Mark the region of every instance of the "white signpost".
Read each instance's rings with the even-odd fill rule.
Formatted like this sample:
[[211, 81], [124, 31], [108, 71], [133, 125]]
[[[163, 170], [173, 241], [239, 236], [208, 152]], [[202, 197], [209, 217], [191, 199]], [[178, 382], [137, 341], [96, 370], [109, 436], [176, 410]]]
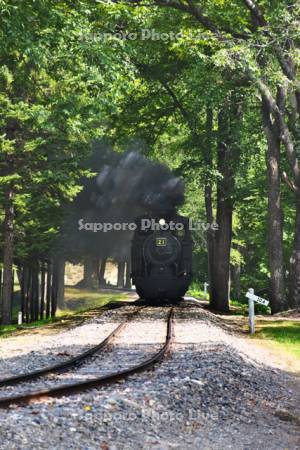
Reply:
[[209, 283], [205, 282], [204, 283], [204, 298], [206, 302], [207, 298], [207, 288], [209, 285]]
[[250, 288], [246, 294], [246, 296], [248, 299], [249, 322], [250, 332], [252, 335], [255, 331], [255, 321], [254, 306], [254, 302], [267, 306], [268, 306], [269, 302], [269, 301], [258, 296], [254, 294], [254, 289]]

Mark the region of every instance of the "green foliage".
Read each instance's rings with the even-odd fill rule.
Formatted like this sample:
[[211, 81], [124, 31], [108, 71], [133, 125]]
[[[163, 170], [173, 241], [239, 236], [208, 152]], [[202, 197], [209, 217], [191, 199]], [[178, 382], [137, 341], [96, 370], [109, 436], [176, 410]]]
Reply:
[[72, 200], [81, 188], [78, 180], [88, 172], [84, 169], [84, 163], [90, 152], [92, 140], [103, 134], [104, 113], [107, 109], [107, 101], [112, 105], [111, 97], [102, 93], [104, 84], [109, 93], [114, 82], [111, 75], [117, 69], [108, 45], [99, 47], [95, 44], [87, 48], [80, 38], [80, 34], [89, 35], [93, 28], [90, 22], [90, 12], [86, 8], [87, 2], [78, 2], [75, 8], [64, 2], [26, 0], [21, 4], [12, 0], [4, 3], [0, 22], [0, 58], [2, 65], [0, 73], [0, 135], [2, 152], [0, 158], [0, 205], [6, 189], [13, 186], [16, 217], [16, 257], [23, 259], [47, 254], [57, 235], [62, 221], [64, 205]]
[[[120, 152], [129, 147], [137, 148], [149, 157], [164, 162], [186, 181], [186, 201], [181, 213], [205, 222], [204, 184], [210, 182], [213, 191], [214, 217], [216, 212], [216, 185], [222, 176], [217, 164], [218, 138], [218, 114], [224, 106], [239, 105], [241, 118], [230, 123], [233, 179], [229, 194], [234, 203], [232, 265], [241, 265], [241, 289], [244, 293], [251, 285], [257, 290], [268, 286], [269, 274], [267, 252], [268, 229], [267, 222], [267, 183], [265, 163], [266, 143], [261, 116], [261, 99], [258, 95], [257, 80], [263, 80], [274, 95], [278, 84], [288, 83], [290, 93], [299, 82], [285, 79], [275, 48], [285, 48], [287, 38], [297, 43], [288, 50], [299, 68], [299, 5], [281, 0], [270, 3], [264, 0], [259, 3], [269, 27], [255, 26], [243, 1], [209, 0], [201, 3], [201, 11], [211, 25], [205, 26], [190, 14], [171, 8], [167, 1], [132, 6], [126, 1], [81, 0], [76, 2], [46, 0], [0, 1], [0, 146], [0, 206], [8, 186], [13, 186], [16, 212], [16, 255], [22, 259], [47, 254], [58, 236], [63, 217], [63, 211], [80, 190], [80, 180], [89, 173], [85, 165], [93, 140], [105, 135]], [[294, 195], [283, 187], [285, 263], [288, 263], [294, 232]], [[207, 279], [206, 232], [195, 232], [195, 280], [199, 283]], [[166, 39], [143, 38], [144, 30], [167, 35]], [[214, 113], [211, 134], [207, 130], [206, 117], [208, 108]], [[288, 172], [288, 161], [282, 156], [282, 168]], [[264, 61], [264, 70], [257, 62]]]

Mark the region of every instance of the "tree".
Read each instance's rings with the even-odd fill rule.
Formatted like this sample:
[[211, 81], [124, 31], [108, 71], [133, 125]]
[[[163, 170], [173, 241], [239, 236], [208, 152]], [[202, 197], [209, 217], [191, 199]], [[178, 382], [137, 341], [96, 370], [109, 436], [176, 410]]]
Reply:
[[[26, 0], [20, 4], [13, 0], [0, 3], [1, 10], [0, 89], [0, 101], [1, 109], [0, 120], [2, 152], [0, 162], [1, 185], [0, 200], [4, 210], [3, 246], [4, 280], [2, 322], [9, 323], [11, 318], [12, 267], [15, 255], [24, 259], [41, 257], [49, 253], [64, 217], [60, 210], [75, 196], [79, 189], [78, 181], [84, 173], [83, 163], [90, 151], [92, 139], [101, 134], [101, 113], [105, 100], [100, 92], [106, 69], [112, 62], [108, 56], [113, 54], [108, 48], [91, 45], [89, 54], [80, 34], [90, 33], [88, 1], [72, 7], [67, 2], [41, 1], [32, 2]], [[107, 66], [101, 69], [91, 61], [105, 55], [107, 51]]]
[[[160, 42], [155, 46], [151, 43], [135, 41], [127, 43], [126, 52], [130, 60], [138, 72], [129, 92], [130, 96], [124, 99], [120, 113], [113, 118], [114, 134], [119, 146], [128, 144], [128, 136], [132, 136], [140, 142], [146, 142], [158, 157], [167, 160], [169, 165], [174, 159], [174, 154], [179, 154], [177, 169], [188, 178], [197, 171], [197, 175], [205, 185], [205, 197], [207, 201], [207, 219], [210, 224], [213, 220], [213, 207], [217, 210], [216, 215], [222, 224], [220, 232], [208, 235], [208, 246], [211, 271], [211, 303], [214, 308], [224, 311], [228, 310], [229, 292], [229, 276], [231, 233], [231, 219], [233, 207], [234, 179], [241, 151], [237, 151], [238, 147], [238, 133], [233, 131], [241, 127], [238, 115], [234, 118], [231, 109], [239, 110], [241, 101], [238, 93], [232, 95], [233, 90], [239, 91], [244, 89], [243, 85], [236, 87], [238, 79], [230, 80], [225, 70], [215, 68], [209, 59], [211, 54], [211, 44], [200, 46], [204, 60], [194, 62], [194, 55], [190, 53], [189, 42], [180, 41], [180, 50], [171, 48], [169, 44]], [[207, 109], [216, 111], [215, 116], [223, 109], [223, 115], [231, 116], [230, 127], [226, 128], [226, 137], [220, 121], [220, 137], [218, 146], [216, 136], [212, 137], [212, 124], [207, 126], [206, 113]], [[165, 158], [167, 136], [174, 135], [175, 128], [179, 137], [177, 147], [173, 136], [173, 147], [169, 159]], [[176, 16], [170, 25], [168, 16], [164, 22], [160, 21], [159, 26], [170, 28], [183, 25]], [[138, 26], [134, 21], [127, 23], [123, 30], [125, 36]], [[218, 199], [213, 206], [212, 187], [211, 180], [214, 180]], [[194, 92], [206, 92], [200, 98]], [[223, 142], [229, 141], [225, 151]], [[234, 143], [229, 143], [234, 133]], [[180, 54], [180, 62], [175, 58]], [[139, 89], [142, 82], [143, 90]], [[236, 121], [240, 126], [233, 125]], [[160, 150], [162, 145], [165, 153]], [[212, 80], [216, 83], [215, 87]]]
[[[96, 137], [106, 134], [118, 151], [137, 146], [151, 158], [160, 159], [187, 180], [187, 201], [183, 211], [195, 218], [206, 214], [206, 222], [219, 221], [220, 231], [196, 235], [197, 274], [208, 272], [211, 280], [211, 303], [217, 309], [228, 310], [230, 262], [243, 262], [240, 275], [242, 289], [270, 284], [272, 312], [288, 308], [285, 284], [285, 270], [290, 258], [289, 305], [294, 307], [300, 304], [300, 257], [299, 80], [299, 40], [298, 25], [299, 5], [281, 0], [271, 7], [248, 0], [230, 2], [210, 0], [200, 5], [193, 0], [171, 0], [99, 2], [81, 1], [74, 6], [67, 2], [25, 0], [20, 6], [15, 0], [0, 2], [2, 35], [0, 80], [1, 174], [0, 201], [4, 214], [1, 242], [4, 265], [4, 322], [10, 321], [11, 275], [13, 261], [31, 262], [44, 257], [52, 259], [63, 219], [62, 208], [66, 209], [79, 190], [80, 178], [91, 170], [84, 162]], [[82, 239], [77, 249], [81, 259], [91, 254], [99, 267], [99, 257], [107, 257], [105, 240], [90, 241]], [[154, 40], [142, 37], [141, 28], [176, 34], [176, 38]], [[202, 254], [208, 250], [208, 266]], [[60, 248], [60, 257], [65, 258], [65, 248]], [[53, 277], [57, 285], [57, 274], [53, 268]], [[120, 260], [125, 261], [127, 255], [122, 253]], [[290, 215], [296, 215], [293, 226]], [[110, 248], [116, 258], [118, 252]]]
[[[291, 260], [291, 273], [290, 302], [293, 306], [299, 303], [299, 285], [298, 281], [300, 276], [299, 249], [299, 203], [298, 199], [299, 185], [299, 165], [296, 150], [299, 140], [299, 134], [289, 118], [291, 110], [294, 124], [299, 115], [299, 86], [297, 82], [297, 69], [296, 58], [299, 41], [297, 34], [297, 15], [299, 11], [299, 5], [287, 6], [285, 2], [278, 2], [277, 8], [267, 11], [267, 18], [254, 1], [250, 0], [244, 0], [244, 5], [234, 5], [235, 10], [226, 4], [222, 7], [214, 1], [208, 2], [203, 8], [192, 1], [187, 2], [177, 1], [154, 0], [150, 7], [180, 11], [188, 23], [191, 17], [198, 22], [200, 29], [206, 31], [210, 40], [215, 43], [216, 54], [219, 59], [218, 63], [226, 66], [233, 72], [237, 70], [242, 71], [244, 77], [257, 88], [262, 97], [263, 107], [268, 107], [269, 113], [278, 126], [280, 141], [286, 151], [286, 155], [294, 180], [283, 174], [285, 181], [295, 191], [296, 223], [294, 245]], [[280, 206], [278, 206], [278, 180], [274, 179], [274, 163], [278, 164], [276, 157], [276, 145], [274, 151], [271, 143], [268, 152], [271, 157], [267, 158], [269, 174], [273, 173], [269, 178], [269, 215], [270, 235], [275, 237], [269, 240], [269, 247], [272, 293], [272, 311], [278, 311], [286, 307], [282, 261], [275, 265], [272, 258], [275, 253], [280, 259], [283, 252], [282, 247], [280, 224]], [[283, 94], [279, 105], [271, 91], [279, 87]], [[145, 7], [139, 0], [124, 2], [134, 7]], [[274, 81], [274, 67], [276, 67], [278, 78]], [[286, 96], [287, 90], [284, 85], [288, 85], [290, 95]], [[267, 140], [270, 136], [269, 131], [265, 128]], [[239, 15], [234, 12], [239, 9]], [[277, 195], [277, 206], [275, 203]]]

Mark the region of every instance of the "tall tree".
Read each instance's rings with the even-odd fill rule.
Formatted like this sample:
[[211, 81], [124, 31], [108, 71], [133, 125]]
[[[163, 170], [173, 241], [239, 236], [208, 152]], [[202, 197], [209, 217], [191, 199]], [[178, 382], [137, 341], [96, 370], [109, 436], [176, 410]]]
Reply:
[[[244, 0], [242, 5], [233, 5], [239, 10], [239, 14], [235, 14], [231, 3], [225, 2], [221, 8], [219, 3], [212, 1], [204, 5], [199, 5], [192, 0], [185, 2], [179, 1], [155, 0], [150, 6], [168, 10], [172, 9], [180, 12], [187, 20], [191, 17], [198, 22], [200, 29], [209, 33], [208, 37], [216, 43], [216, 54], [219, 59], [219, 63], [227, 65], [233, 73], [236, 70], [242, 71], [248, 81], [256, 87], [262, 96], [262, 101], [268, 108], [273, 120], [277, 122], [280, 140], [286, 152], [286, 157], [289, 162], [292, 179], [287, 175], [283, 176], [285, 180], [295, 193], [296, 222], [294, 244], [290, 264], [290, 304], [295, 306], [299, 304], [300, 297], [298, 280], [300, 275], [299, 231], [299, 163], [296, 149], [299, 141], [299, 132], [291, 124], [289, 119], [290, 113], [299, 120], [299, 83], [297, 83], [297, 51], [299, 47], [299, 38], [297, 34], [297, 19], [299, 12], [299, 4], [287, 5], [285, 1], [280, 1], [276, 7], [264, 13], [253, 0]], [[285, 308], [286, 304], [284, 288], [283, 267], [278, 271], [270, 259], [272, 286], [272, 310], [277, 311]], [[274, 88], [274, 68], [278, 64], [276, 89], [278, 85], [285, 91], [284, 98], [285, 109], [277, 103], [276, 96], [272, 92]], [[275, 232], [276, 237], [280, 240], [280, 231], [276, 220], [272, 217], [276, 208], [270, 207], [269, 214], [270, 233]], [[269, 176], [270, 206], [276, 195], [272, 190], [278, 191], [278, 186]], [[269, 251], [270, 257], [274, 252], [276, 241], [270, 238], [269, 243], [270, 247]], [[144, 5], [138, 0], [133, 0], [125, 3], [135, 6]], [[272, 165], [273, 158], [267, 158], [269, 174], [273, 169]], [[287, 83], [289, 88], [289, 97], [284, 87]], [[282, 241], [277, 241], [278, 245], [282, 248]], [[269, 133], [265, 127], [267, 140]], [[267, 153], [270, 154], [270, 146]]]
[[80, 33], [90, 33], [88, 2], [83, 2], [73, 7], [67, 2], [61, 2], [38, 0], [34, 2], [26, 0], [21, 4], [14, 0], [0, 2], [1, 11], [0, 80], [0, 127], [1, 131], [0, 182], [0, 201], [4, 211], [4, 227], [2, 236], [4, 268], [4, 283], [2, 320], [5, 324], [10, 322], [12, 282], [12, 265], [15, 254], [23, 258], [36, 258], [49, 251], [62, 220], [61, 208], [74, 197], [80, 188], [78, 184], [79, 178], [85, 173], [83, 162], [90, 151], [91, 140], [102, 133], [101, 121], [104, 99], [100, 92], [103, 80], [112, 68], [107, 56], [106, 64], [99, 67], [97, 59], [113, 53], [107, 46], [90, 45], [88, 53]]
[[287, 308], [285, 285], [283, 250], [283, 213], [281, 205], [281, 188], [280, 165], [280, 141], [279, 130], [276, 123], [272, 122], [267, 102], [263, 98], [262, 107], [262, 112], [265, 132], [267, 139], [267, 144], [268, 148], [266, 158], [267, 162], [268, 180], [268, 226], [269, 230], [268, 237], [269, 262], [270, 266], [270, 286], [274, 313]]

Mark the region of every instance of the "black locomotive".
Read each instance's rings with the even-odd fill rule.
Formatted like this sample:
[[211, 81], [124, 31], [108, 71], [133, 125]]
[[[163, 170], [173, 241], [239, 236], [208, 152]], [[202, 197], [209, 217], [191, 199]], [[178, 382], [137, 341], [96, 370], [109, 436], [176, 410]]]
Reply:
[[136, 219], [135, 223], [136, 227], [133, 238], [131, 251], [132, 273], [132, 281], [139, 296], [147, 301], [153, 303], [160, 300], [169, 300], [173, 301], [178, 300], [185, 294], [191, 281], [192, 275], [192, 242], [188, 218], [172, 213], [166, 213], [153, 215], [148, 217], [144, 216]]

